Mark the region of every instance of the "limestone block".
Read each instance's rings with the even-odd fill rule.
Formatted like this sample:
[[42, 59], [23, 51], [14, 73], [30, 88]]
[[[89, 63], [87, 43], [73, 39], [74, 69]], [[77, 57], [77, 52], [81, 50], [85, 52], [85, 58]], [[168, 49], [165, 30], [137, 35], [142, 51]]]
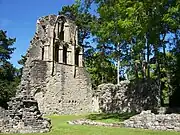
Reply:
[[69, 25], [70, 24], [66, 23], [64, 25], [64, 41], [68, 43], [70, 42], [70, 30]]

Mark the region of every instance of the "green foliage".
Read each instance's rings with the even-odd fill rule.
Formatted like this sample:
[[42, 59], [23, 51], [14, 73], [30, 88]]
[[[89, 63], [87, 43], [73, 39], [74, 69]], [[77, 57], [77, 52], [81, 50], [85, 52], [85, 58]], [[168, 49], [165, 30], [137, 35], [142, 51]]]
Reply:
[[95, 18], [89, 13], [87, 8], [83, 6], [81, 6], [81, 2], [80, 1], [76, 1], [75, 4], [74, 4], [70, 6], [63, 6], [61, 11], [59, 11], [59, 14], [61, 14], [65, 15], [75, 22], [78, 27], [78, 44], [84, 47], [88, 46], [89, 44], [90, 43], [86, 40], [90, 37], [91, 32], [90, 31], [90, 25], [89, 25], [92, 21]]
[[[144, 1], [122, 0], [86, 0], [84, 1], [76, 1], [76, 3], [71, 6], [65, 6], [61, 11], [74, 20], [79, 27], [79, 43], [83, 44], [84, 41], [88, 41], [90, 35], [94, 35], [95, 41], [98, 45], [93, 49], [86, 50], [85, 57], [85, 62], [86, 68], [90, 74], [92, 79], [93, 85], [95, 87], [100, 84], [106, 82], [111, 82], [116, 83], [115, 79], [117, 76], [116, 70], [120, 68], [121, 79], [126, 75], [129, 80], [140, 79], [156, 79], [159, 86], [159, 91], [161, 94], [161, 104], [163, 105], [169, 102], [170, 97], [172, 97], [173, 93], [179, 89], [180, 77], [179, 78], [180, 71], [178, 50], [179, 46], [180, 32], [179, 33], [180, 19], [180, 2], [177, 0], [173, 0], [169, 1], [167, 0], [149, 1], [151, 0]], [[91, 4], [96, 4], [97, 8], [95, 8], [97, 14], [95, 18], [90, 14], [89, 9], [95, 6]], [[120, 67], [115, 68], [115, 62], [120, 62]]]
[[7, 33], [1, 30], [0, 31], [0, 106], [7, 108], [7, 102], [8, 102], [10, 98], [14, 96], [16, 92], [16, 88], [18, 85], [20, 81], [19, 70], [14, 67], [13, 66], [10, 62], [7, 61], [11, 58], [10, 56], [13, 52], [14, 48], [12, 46], [15, 41], [15, 39], [7, 38], [6, 34]]
[[120, 113], [122, 114], [116, 113], [112, 113], [114, 114], [108, 113], [109, 114], [103, 113], [99, 113], [101, 114], [91, 114], [85, 117], [88, 119], [98, 121], [109, 123], [121, 122], [128, 119], [133, 116], [137, 114], [135, 113]]
[[8, 38], [7, 39], [6, 32], [7, 31], [0, 30], [0, 63], [7, 60], [11, 58], [11, 56], [10, 56], [13, 52], [15, 48], [12, 47], [12, 46], [16, 39]]
[[18, 65], [19, 64], [22, 66], [19, 70], [19, 74], [20, 72], [19, 77], [21, 78], [23, 71], [23, 67], [25, 66], [26, 58], [27, 60], [26, 56], [21, 55], [21, 59], [18, 61]]
[[[111, 55], [111, 60], [116, 61], [119, 59], [121, 66], [121, 68], [127, 76], [129, 80], [140, 79], [156, 79], [159, 86], [159, 91], [161, 94], [161, 104], [168, 103], [170, 97], [173, 93], [179, 89], [179, 72], [180, 74], [179, 65], [179, 52], [180, 26], [180, 2], [177, 0], [173, 0], [169, 1], [167, 0], [149, 1], [151, 0], [143, 1], [121, 0], [93, 0], [97, 5], [97, 10], [98, 16], [96, 20], [91, 23], [91, 30], [93, 35], [100, 39], [101, 43], [110, 46], [114, 46]], [[86, 2], [90, 5], [93, 2], [87, 0]]]
[[93, 49], [88, 49], [85, 54], [85, 66], [91, 77], [93, 88], [95, 88], [99, 85], [103, 83], [116, 83], [116, 78], [117, 74], [116, 72], [117, 70], [113, 63], [111, 61], [108, 55], [105, 54], [105, 52], [103, 52], [96, 50], [92, 48]]
[[21, 58], [18, 62], [18, 64], [22, 65], [23, 66], [24, 66], [27, 58], [26, 57], [26, 56], [21, 55]]
[[[112, 63], [107, 55], [106, 56], [102, 54], [104, 52], [99, 51], [98, 48], [94, 49], [90, 48], [85, 50], [85, 63], [84, 61], [87, 70], [90, 73], [93, 86], [93, 88], [97, 87], [99, 84], [109, 82], [115, 83], [116, 75], [116, 69], [114, 65]], [[80, 5], [82, 4], [81, 1], [76, 1], [76, 3], [70, 6], [65, 6], [61, 9], [63, 10], [59, 12], [59, 14], [63, 14], [75, 21], [75, 22], [78, 27], [78, 39], [79, 43], [78, 44], [85, 48], [89, 47], [89, 40], [91, 33], [90, 25], [93, 21], [95, 18], [94, 16], [90, 14], [88, 10], [88, 6]]]

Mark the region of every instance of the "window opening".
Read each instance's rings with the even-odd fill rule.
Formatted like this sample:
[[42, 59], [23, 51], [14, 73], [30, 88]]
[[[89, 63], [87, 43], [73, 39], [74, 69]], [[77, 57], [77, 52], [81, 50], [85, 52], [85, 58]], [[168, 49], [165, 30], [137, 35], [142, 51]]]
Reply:
[[66, 64], [67, 64], [67, 47], [63, 46], [63, 63]]
[[55, 45], [55, 61], [58, 62], [59, 62], [59, 46], [57, 45]]
[[42, 49], [42, 60], [44, 60], [44, 46]]
[[75, 55], [75, 65], [78, 66], [79, 66], [79, 50], [76, 50]]
[[60, 40], [63, 40], [64, 42], [64, 22], [62, 22], [60, 34]]

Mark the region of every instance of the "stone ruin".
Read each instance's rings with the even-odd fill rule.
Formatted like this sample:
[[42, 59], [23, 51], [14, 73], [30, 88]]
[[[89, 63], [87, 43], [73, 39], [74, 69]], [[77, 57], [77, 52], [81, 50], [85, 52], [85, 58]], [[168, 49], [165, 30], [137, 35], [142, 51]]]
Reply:
[[[37, 24], [36, 31], [26, 55], [26, 60], [20, 85], [16, 97], [11, 100], [8, 104], [9, 105], [8, 110], [0, 109], [1, 113], [0, 116], [0, 132], [7, 133], [24, 133], [47, 132], [51, 130], [50, 120], [42, 118], [42, 115], [57, 114], [79, 114], [95, 112], [115, 113], [130, 112], [139, 112], [150, 109], [153, 110], [159, 107], [159, 94], [156, 85], [152, 82], [138, 82], [137, 84], [133, 85], [126, 81], [121, 82], [119, 85], [107, 84], [103, 84], [99, 86], [97, 91], [93, 91], [91, 88], [91, 83], [88, 74], [83, 66], [83, 51], [82, 47], [78, 45], [78, 34], [77, 27], [73, 21], [62, 15], [49, 15], [38, 19]], [[156, 87], [148, 87], [152, 85]]]
[[22, 95], [24, 96], [19, 96], [12, 98], [10, 102], [8, 102], [8, 110], [1, 108], [0, 109], [1, 114], [0, 115], [0, 133], [40, 133], [49, 132], [51, 128], [51, 125], [50, 120], [43, 118], [38, 108], [38, 105], [36, 100], [31, 96], [27, 95]]
[[139, 114], [134, 116], [129, 119], [124, 121], [123, 123], [125, 127], [136, 128], [148, 129], [155, 130], [159, 130], [172, 131], [176, 131], [180, 132], [180, 114], [155, 114], [150, 111], [152, 110], [146, 110], [148, 111], [143, 111]]
[[[101, 84], [98, 88], [93, 97], [94, 98], [93, 107], [96, 111], [99, 111], [105, 113], [117, 113], [132, 112], [139, 113], [136, 115], [131, 117], [123, 122], [122, 123], [124, 127], [137, 128], [147, 129], [154, 130], [177, 131], [180, 132], [180, 114], [177, 114], [180, 110], [179, 108], [172, 108], [160, 107], [160, 96], [158, 92], [158, 88], [157, 84], [153, 81], [143, 81], [141, 80], [134, 83], [130, 83], [129, 81], [121, 81], [119, 85], [109, 84]], [[92, 122], [81, 120], [78, 121], [73, 124], [88, 124], [90, 125], [94, 122]]]
[[65, 16], [61, 15], [49, 15], [38, 19], [37, 24], [36, 31], [26, 55], [26, 60], [21, 81], [20, 87], [21, 89], [16, 93], [20, 94], [28, 91], [29, 95], [34, 97], [36, 101], [37, 100], [40, 111], [44, 114], [78, 114], [91, 112], [92, 93], [90, 80], [88, 75], [83, 66], [83, 52], [82, 47], [78, 45], [78, 34], [77, 27], [74, 22], [69, 19]]
[[50, 122], [48, 119], [41, 118], [43, 117], [38, 109], [37, 101], [32, 97], [15, 97], [9, 102], [9, 106], [8, 111], [5, 110], [4, 118], [0, 120], [0, 132], [7, 133], [40, 133], [49, 132], [51, 127]]
[[134, 112], [139, 113], [144, 110], [151, 110], [156, 111], [159, 106], [159, 102], [158, 89], [156, 86], [155, 82], [151, 81], [147, 82], [148, 81], [137, 81], [134, 83], [130, 83], [129, 81], [125, 80], [126, 81], [121, 81], [119, 85], [109, 84], [103, 84], [99, 85], [93, 97], [94, 98], [93, 107], [95, 111], [100, 111], [104, 113], [115, 113]]
[[37, 26], [36, 31], [26, 55], [26, 60], [20, 85], [17, 91], [16, 97], [12, 98], [8, 105], [8, 110], [0, 108], [1, 113], [0, 116], [0, 133], [28, 133], [47, 132], [51, 130], [51, 124], [49, 119], [42, 118], [42, 114], [77, 114], [91, 112], [92, 93], [90, 81], [88, 75], [85, 70], [83, 66], [82, 53], [82, 48], [78, 44], [78, 39], [77, 26], [70, 20], [64, 16], [50, 15], [40, 18], [37, 22]]

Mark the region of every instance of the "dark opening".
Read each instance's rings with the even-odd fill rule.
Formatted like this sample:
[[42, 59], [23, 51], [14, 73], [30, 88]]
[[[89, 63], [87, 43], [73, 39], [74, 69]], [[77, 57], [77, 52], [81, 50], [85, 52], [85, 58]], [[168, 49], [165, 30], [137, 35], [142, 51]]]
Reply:
[[61, 26], [60, 36], [60, 40], [64, 40], [64, 21]]
[[78, 66], [79, 66], [79, 50], [76, 50], [75, 55], [75, 65]]
[[67, 47], [63, 46], [63, 63], [66, 64], [67, 64]]
[[55, 45], [55, 61], [58, 62], [59, 62], [59, 46], [57, 45]]
[[44, 60], [44, 46], [42, 49], [42, 60]]

